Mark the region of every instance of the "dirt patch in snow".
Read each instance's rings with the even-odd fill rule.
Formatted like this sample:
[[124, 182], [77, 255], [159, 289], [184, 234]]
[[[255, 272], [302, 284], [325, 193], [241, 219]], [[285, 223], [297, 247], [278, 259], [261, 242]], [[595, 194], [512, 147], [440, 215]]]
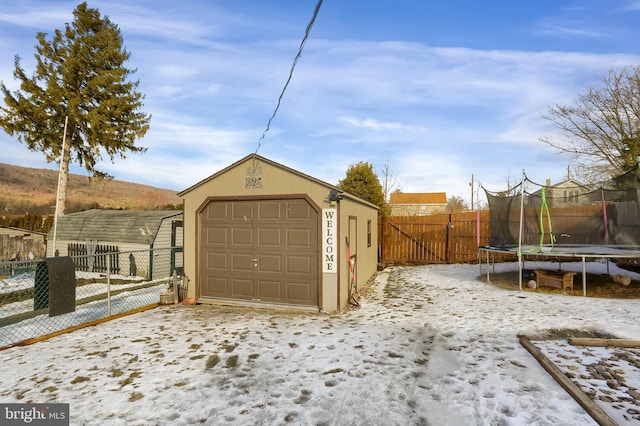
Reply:
[[[622, 285], [614, 282], [611, 276], [597, 274], [587, 273], [587, 297], [607, 298], [630, 299], [640, 298], [640, 282], [634, 280], [627, 286]], [[518, 271], [490, 273], [490, 284], [506, 289], [519, 290]], [[533, 289], [526, 287], [528, 279], [523, 279], [523, 291], [543, 293], [558, 294], [562, 293], [561, 289], [552, 287], [543, 286]], [[573, 296], [583, 296], [582, 280], [582, 274], [578, 273], [574, 278], [574, 287], [573, 291], [567, 289], [566, 294]], [[486, 282], [486, 273], [478, 277], [482, 282]]]

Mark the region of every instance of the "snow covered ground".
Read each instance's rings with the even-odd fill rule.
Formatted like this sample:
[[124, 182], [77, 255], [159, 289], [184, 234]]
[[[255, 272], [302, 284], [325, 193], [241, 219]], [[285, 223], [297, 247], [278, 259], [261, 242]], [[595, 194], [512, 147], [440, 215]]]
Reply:
[[[246, 424], [361, 425], [588, 425], [597, 424], [518, 342], [517, 334], [544, 335], [548, 329], [594, 330], [629, 339], [640, 339], [639, 300], [611, 300], [508, 290], [480, 282], [478, 265], [433, 265], [389, 268], [379, 274], [360, 308], [339, 315], [201, 306], [164, 306], [26, 346], [0, 351], [0, 402], [69, 402], [72, 424], [138, 425]], [[543, 351], [556, 360], [565, 360], [565, 367], [611, 356], [612, 349], [591, 349], [588, 357], [564, 341], [545, 342]], [[606, 408], [619, 424], [639, 424], [638, 415], [633, 419], [633, 403], [621, 402]], [[627, 362], [616, 367], [630, 386], [638, 386], [638, 368]], [[500, 265], [502, 271], [518, 265]]]
[[[131, 277], [112, 274], [111, 279], [119, 281], [117, 285], [100, 282], [105, 280], [104, 274], [76, 271], [76, 277], [90, 282], [76, 287], [76, 299], [78, 303], [73, 312], [49, 318], [48, 312], [23, 318], [0, 328], [0, 348], [76, 326], [150, 305], [158, 302], [160, 298], [160, 293], [168, 288], [167, 279], [160, 279], [152, 281], [146, 281], [141, 277]], [[7, 295], [11, 298], [11, 293], [34, 288], [35, 272], [28, 272], [0, 280], [0, 296]], [[33, 298], [22, 300], [0, 303], [0, 320], [34, 312], [34, 302]], [[93, 297], [98, 300], [90, 301]]]

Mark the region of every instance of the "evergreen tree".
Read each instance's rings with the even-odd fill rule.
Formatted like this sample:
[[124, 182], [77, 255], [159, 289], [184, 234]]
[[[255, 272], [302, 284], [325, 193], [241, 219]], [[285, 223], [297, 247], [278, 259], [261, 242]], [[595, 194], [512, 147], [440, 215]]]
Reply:
[[357, 196], [381, 208], [379, 212], [382, 215], [386, 214], [388, 208], [384, 198], [383, 190], [378, 177], [374, 171], [373, 165], [367, 162], [360, 162], [356, 164], [348, 167], [345, 178], [339, 181], [338, 186], [345, 191]]
[[129, 77], [136, 71], [123, 66], [131, 54], [123, 48], [123, 41], [119, 28], [96, 9], [89, 8], [85, 2], [77, 6], [73, 13], [74, 19], [71, 24], [66, 23], [64, 31], [56, 29], [50, 41], [44, 32], [37, 33], [36, 68], [32, 76], [28, 76], [20, 64], [20, 55], [15, 58], [14, 78], [20, 82], [20, 89], [12, 92], [0, 81], [0, 89], [3, 93], [6, 107], [0, 107], [0, 126], [10, 135], [14, 135], [31, 150], [43, 152], [48, 162], [61, 160], [61, 187], [58, 214], [64, 214], [69, 165], [72, 160], [84, 166], [91, 176], [110, 177], [94, 168], [105, 152], [112, 162], [117, 154], [124, 159], [127, 152], [144, 152], [146, 148], [136, 146], [135, 140], [144, 136], [149, 127], [150, 116], [140, 112], [144, 95], [137, 91], [139, 81], [130, 81]]

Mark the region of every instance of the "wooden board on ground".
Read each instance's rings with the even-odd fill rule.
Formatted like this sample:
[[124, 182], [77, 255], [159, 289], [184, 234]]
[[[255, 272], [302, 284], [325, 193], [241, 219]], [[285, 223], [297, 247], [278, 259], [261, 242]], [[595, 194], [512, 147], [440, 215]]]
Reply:
[[527, 336], [519, 336], [519, 341], [541, 365], [592, 417], [600, 426], [617, 426], [618, 424], [577, 385], [572, 381], [538, 348], [533, 344]]
[[616, 339], [588, 338], [571, 337], [567, 339], [570, 344], [576, 346], [586, 346], [609, 347], [634, 348], [640, 348], [640, 340]]

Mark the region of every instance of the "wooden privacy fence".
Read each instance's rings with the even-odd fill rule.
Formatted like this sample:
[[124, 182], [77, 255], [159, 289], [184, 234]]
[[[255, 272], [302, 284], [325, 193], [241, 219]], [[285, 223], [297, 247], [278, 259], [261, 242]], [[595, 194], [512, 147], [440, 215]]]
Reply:
[[44, 235], [42, 238], [19, 235], [12, 235], [0, 234], [0, 260], [28, 260], [30, 257], [29, 253], [33, 253], [34, 258], [44, 258], [46, 254], [46, 245]]
[[379, 261], [382, 265], [407, 264], [453, 263], [465, 263], [478, 261], [478, 246], [488, 245], [490, 240], [490, 218], [489, 211], [478, 211], [424, 216], [390, 216], [380, 218], [378, 222]]

